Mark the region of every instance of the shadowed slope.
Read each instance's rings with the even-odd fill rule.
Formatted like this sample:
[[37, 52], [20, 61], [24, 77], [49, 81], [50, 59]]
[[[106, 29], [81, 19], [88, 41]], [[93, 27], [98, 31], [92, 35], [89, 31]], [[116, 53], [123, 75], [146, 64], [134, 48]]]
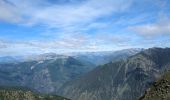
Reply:
[[67, 97], [71, 98], [75, 100], [136, 100], [139, 96], [143, 94], [146, 88], [148, 88], [151, 84], [153, 82], [166, 70], [170, 68], [170, 48], [164, 48], [166, 49], [158, 48], [153, 48], [141, 52], [131, 57], [126, 60], [122, 60], [120, 61], [107, 64], [100, 66], [92, 71], [77, 79], [67, 83], [61, 88], [59, 92], [63, 95]]

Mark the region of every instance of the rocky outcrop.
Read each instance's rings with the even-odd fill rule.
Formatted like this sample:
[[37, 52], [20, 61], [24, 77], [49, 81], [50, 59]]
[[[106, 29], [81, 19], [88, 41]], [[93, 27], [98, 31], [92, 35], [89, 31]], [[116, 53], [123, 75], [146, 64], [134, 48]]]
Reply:
[[161, 77], [158, 81], [154, 82], [154, 83], [150, 88], [146, 90], [144, 95], [139, 98], [139, 100], [170, 100], [170, 72], [169, 70], [166, 74]]

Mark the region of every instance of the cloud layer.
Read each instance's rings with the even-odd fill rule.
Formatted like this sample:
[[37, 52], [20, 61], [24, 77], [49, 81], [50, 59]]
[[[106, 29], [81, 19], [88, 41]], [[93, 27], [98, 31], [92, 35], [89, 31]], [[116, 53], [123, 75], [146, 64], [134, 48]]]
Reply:
[[142, 25], [134, 26], [133, 26], [129, 28], [135, 31], [135, 32], [140, 34], [141, 35], [149, 37], [151, 36], [166, 35], [170, 35], [170, 18], [169, 20], [170, 16], [160, 16], [160, 17], [155, 23], [151, 23]]
[[1, 30], [0, 35], [0, 47], [1, 55], [16, 54], [24, 54], [38, 53], [51, 52], [55, 52], [59, 53], [64, 52], [96, 51], [116, 50], [130, 48], [146, 48], [156, 46], [165, 47], [170, 46], [168, 42], [170, 37], [170, 1], [168, 0], [142, 0], [140, 1], [132, 0], [69, 0], [6, 0], [0, 0], [0, 26]]

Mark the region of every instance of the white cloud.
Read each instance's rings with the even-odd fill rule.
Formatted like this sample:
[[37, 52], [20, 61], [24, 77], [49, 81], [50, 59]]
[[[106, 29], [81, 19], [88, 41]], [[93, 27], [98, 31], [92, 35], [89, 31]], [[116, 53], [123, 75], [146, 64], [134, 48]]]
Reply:
[[157, 36], [162, 35], [170, 35], [170, 21], [169, 17], [165, 16], [163, 16], [161, 15], [158, 19], [158, 21], [154, 23], [152, 23], [140, 25], [129, 27], [130, 30], [132, 30], [137, 33], [144, 36], [149, 37]]
[[[43, 7], [39, 5], [46, 5], [41, 1], [29, 0], [8, 0], [15, 5], [11, 5], [3, 1], [1, 1], [1, 5], [2, 13], [7, 12], [7, 15], [0, 14], [2, 16], [1, 20], [4, 20], [2, 18], [6, 18], [5, 21], [11, 22], [10, 21], [11, 18], [16, 19], [21, 18], [25, 20], [24, 23], [25, 24], [33, 24], [42, 23], [48, 25], [46, 26], [59, 27], [64, 27], [72, 25], [87, 23], [96, 19], [102, 16], [110, 14], [114, 12], [121, 12], [125, 10], [129, 7], [131, 3], [130, 1], [126, 2], [126, 0], [121, 0], [117, 1], [113, 0], [104, 0], [106, 1], [100, 0], [88, 0], [85, 2], [75, 5], [74, 4], [56, 5], [45, 6]], [[46, 3], [48, 2], [43, 2]]]
[[[103, 34], [95, 36], [88, 35], [84, 35], [80, 33], [76, 33], [78, 34], [70, 34], [66, 35], [66, 34], [62, 37], [56, 39], [50, 40], [39, 40], [21, 41], [1, 41], [0, 44], [0, 55], [17, 55], [32, 54], [36, 54], [52, 52], [58, 53], [71, 52], [91, 51], [107, 51], [115, 49], [119, 49], [116, 47], [118, 43], [120, 44], [124, 44], [124, 41], [122, 40], [129, 41], [124, 39], [128, 39], [123, 36], [119, 37], [117, 34], [117, 36], [111, 35], [105, 36], [107, 35]], [[128, 47], [126, 46], [125, 46], [121, 48]]]
[[[142, 38], [141, 35], [147, 37], [157, 36], [170, 34], [170, 21], [169, 17], [164, 17], [160, 16], [159, 20], [153, 23], [144, 23], [152, 21], [154, 14], [143, 13], [138, 15], [137, 16], [135, 11], [139, 9], [146, 9], [144, 8], [138, 8], [135, 10], [135, 7], [131, 7], [133, 0], [86, 0], [83, 2], [76, 4], [71, 3], [59, 5], [60, 4], [50, 4], [44, 0], [7, 0], [0, 0], [0, 20], [12, 23], [27, 25], [38, 25], [46, 25], [45, 29], [40, 27], [42, 32], [41, 35], [36, 35], [39, 36], [37, 40], [31, 40], [27, 41], [21, 40], [17, 37], [18, 41], [0, 41], [0, 55], [16, 54], [29, 54], [34, 53], [57, 52], [86, 51], [95, 51], [123, 49], [135, 47], [142, 47], [146, 46], [144, 42], [140, 43], [140, 40], [146, 41], [150, 46], [159, 44], [158, 42], [154, 43], [158, 38], [153, 39], [153, 42], [147, 42], [150, 41]], [[129, 33], [129, 30], [125, 30], [127, 26], [131, 26], [129, 29], [134, 31], [140, 35]], [[39, 40], [42, 35], [49, 38], [43, 40]], [[160, 8], [167, 8], [162, 3]], [[145, 0], [141, 2], [144, 3], [149, 0]], [[154, 1], [150, 0], [153, 4]], [[51, 38], [52, 36], [52, 40], [48, 39]], [[33, 33], [31, 29], [31, 33]], [[18, 35], [22, 33], [20, 32]], [[110, 17], [107, 19], [105, 18]], [[132, 5], [133, 6], [137, 5]]]
[[0, 20], [9, 22], [14, 23], [20, 22], [22, 19], [19, 12], [18, 13], [18, 9], [13, 5], [7, 2], [4, 1], [6, 0], [1, 0], [0, 3]]

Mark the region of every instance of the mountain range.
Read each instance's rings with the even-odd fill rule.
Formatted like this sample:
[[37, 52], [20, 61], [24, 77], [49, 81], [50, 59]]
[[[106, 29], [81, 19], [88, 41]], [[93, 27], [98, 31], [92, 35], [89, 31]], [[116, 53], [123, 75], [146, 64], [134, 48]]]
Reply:
[[[75, 53], [64, 55], [58, 55], [54, 53], [48, 53], [36, 56], [20, 57], [18, 57], [20, 58], [12, 57], [16, 59], [22, 58], [22, 60], [18, 61], [19, 60], [14, 60], [9, 62], [8, 63], [6, 59], [3, 63], [3, 59], [1, 62], [0, 65], [0, 86], [19, 86], [28, 87], [42, 93], [57, 93], [58, 89], [62, 87], [63, 84], [84, 74], [92, 70], [98, 66], [96, 65], [104, 64], [111, 61], [115, 61], [121, 59], [126, 59], [126, 58], [139, 52], [142, 49], [126, 49], [128, 50], [124, 50], [112, 52], [93, 52], [79, 53]], [[108, 59], [103, 59], [103, 58], [107, 58]]]
[[[151, 48], [146, 50], [142, 49], [128, 49], [119, 51], [111, 52], [93, 52], [75, 53], [60, 55], [53, 53], [48, 53], [44, 54], [25, 57], [4, 57], [5, 59], [2, 57], [0, 64], [0, 86], [5, 88], [0, 89], [0, 96], [5, 97], [20, 97], [24, 98], [28, 95], [32, 98], [42, 97], [46, 99], [34, 99], [37, 100], [44, 100], [48, 99], [51, 100], [59, 100], [54, 98], [50, 99], [49, 97], [56, 97], [50, 94], [56, 94], [74, 100], [136, 100], [140, 98], [142, 100], [151, 100], [149, 99], [143, 99], [143, 97], [148, 97], [147, 94], [146, 91], [154, 86], [156, 80], [161, 78], [163, 74], [170, 69], [170, 48]], [[12, 87], [25, 87], [35, 91], [33, 92], [29, 90], [25, 91], [21, 88], [14, 91]], [[49, 95], [38, 94], [40, 93], [44, 93]], [[156, 94], [157, 93], [161, 92], [156, 90]], [[12, 92], [11, 96], [8, 95]], [[6, 89], [7, 86], [10, 89]], [[162, 87], [161, 85], [157, 87]]]
[[64, 96], [70, 98], [74, 100], [136, 100], [144, 93], [146, 89], [150, 87], [156, 79], [160, 78], [162, 74], [170, 68], [170, 48], [152, 48], [140, 52], [126, 59], [120, 60], [115, 62], [111, 62], [107, 64], [103, 65], [102, 65], [87, 73], [71, 81], [66, 83], [59, 89], [58, 93], [59, 93]]

